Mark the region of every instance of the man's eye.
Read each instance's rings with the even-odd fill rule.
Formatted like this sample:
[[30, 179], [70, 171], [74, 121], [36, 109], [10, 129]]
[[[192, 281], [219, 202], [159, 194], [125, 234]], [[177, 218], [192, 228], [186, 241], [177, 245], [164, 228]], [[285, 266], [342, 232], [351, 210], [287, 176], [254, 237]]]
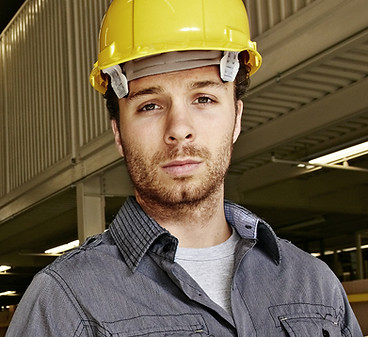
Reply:
[[212, 99], [206, 96], [200, 96], [202, 97], [198, 97], [194, 102], [196, 103], [203, 104], [212, 103], [213, 101]]
[[150, 103], [143, 106], [143, 107], [138, 110], [141, 111], [152, 111], [156, 109], [159, 109], [159, 106], [158, 105], [153, 103]]

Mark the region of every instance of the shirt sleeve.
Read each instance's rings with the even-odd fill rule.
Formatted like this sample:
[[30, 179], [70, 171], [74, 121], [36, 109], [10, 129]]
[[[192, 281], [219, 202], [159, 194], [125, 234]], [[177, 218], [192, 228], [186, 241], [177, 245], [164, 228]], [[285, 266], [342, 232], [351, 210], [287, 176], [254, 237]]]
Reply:
[[45, 273], [38, 273], [35, 277], [22, 298], [15, 312], [7, 332], [6, 337], [23, 337], [27, 336], [48, 337], [59, 337], [84, 336], [82, 330], [78, 331], [81, 327], [81, 318], [77, 308], [63, 287], [59, 284], [55, 278]]

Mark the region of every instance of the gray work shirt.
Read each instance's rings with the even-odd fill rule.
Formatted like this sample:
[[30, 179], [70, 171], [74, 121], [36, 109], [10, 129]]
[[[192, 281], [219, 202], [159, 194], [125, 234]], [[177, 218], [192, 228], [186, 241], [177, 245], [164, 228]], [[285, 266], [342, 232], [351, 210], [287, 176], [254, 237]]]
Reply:
[[232, 315], [213, 302], [181, 266], [174, 262], [178, 240], [145, 214], [134, 198], [129, 198], [110, 226], [110, 230], [89, 239], [79, 248], [58, 258], [55, 262], [36, 275], [16, 311], [6, 336], [68, 337], [75, 336], [81, 337], [104, 336], [124, 337], [151, 336], [247, 336], [269, 337], [286, 336], [345, 336], [363, 336], [352, 312], [340, 282], [323, 262], [300, 250], [290, 243], [278, 238], [266, 223], [244, 208], [229, 202], [224, 205], [227, 220], [237, 231], [242, 238], [236, 249], [234, 274], [231, 291]]

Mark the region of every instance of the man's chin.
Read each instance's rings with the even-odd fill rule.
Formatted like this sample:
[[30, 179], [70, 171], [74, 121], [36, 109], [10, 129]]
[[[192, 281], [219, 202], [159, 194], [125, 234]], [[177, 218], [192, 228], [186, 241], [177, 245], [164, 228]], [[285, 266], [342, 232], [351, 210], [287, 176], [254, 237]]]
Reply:
[[[205, 189], [202, 184], [199, 186], [181, 186], [180, 189], [177, 185], [172, 188], [160, 188], [159, 190], [149, 191], [146, 190], [141, 193], [138, 192], [143, 200], [157, 205], [162, 207], [169, 208], [181, 208], [190, 206], [191, 207], [197, 206], [203, 202], [204, 202], [210, 197], [218, 190], [218, 186], [209, 186]], [[185, 180], [183, 177], [181, 180]]]

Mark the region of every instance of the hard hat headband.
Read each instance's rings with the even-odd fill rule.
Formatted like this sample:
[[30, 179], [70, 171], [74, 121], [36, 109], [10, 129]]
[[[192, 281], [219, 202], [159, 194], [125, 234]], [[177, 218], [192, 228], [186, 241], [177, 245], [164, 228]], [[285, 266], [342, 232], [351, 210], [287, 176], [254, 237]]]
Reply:
[[238, 52], [220, 51], [213, 50], [209, 51], [188, 51], [170, 52], [141, 58], [126, 62], [123, 66], [124, 75], [119, 66], [112, 66], [102, 71], [110, 76], [111, 84], [118, 98], [124, 98], [129, 92], [127, 82], [133, 80], [147, 76], [154, 75], [176, 71], [184, 70], [213, 65], [220, 65], [220, 76], [223, 81], [230, 82], [234, 81], [239, 68]]
[[190, 69], [212, 65], [219, 65], [222, 57], [222, 51], [178, 51], [176, 52], [170, 52], [137, 59], [126, 62], [123, 67], [126, 76], [129, 81], [143, 77], [176, 71]]

